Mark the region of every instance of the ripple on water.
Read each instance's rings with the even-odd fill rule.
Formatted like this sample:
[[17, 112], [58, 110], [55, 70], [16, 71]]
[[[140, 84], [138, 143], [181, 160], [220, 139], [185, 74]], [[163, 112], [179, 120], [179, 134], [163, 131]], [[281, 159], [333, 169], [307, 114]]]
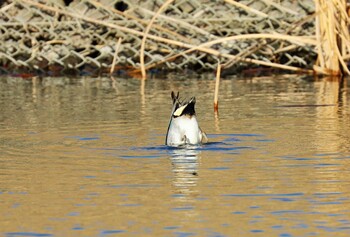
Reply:
[[[220, 117], [216, 122], [207, 108], [212, 107], [210, 81], [193, 80], [172, 82], [168, 80], [144, 80], [147, 89], [143, 93], [138, 80], [116, 80], [113, 88], [109, 83], [111, 78], [99, 79], [62, 79], [70, 81], [58, 87], [54, 84], [60, 80], [38, 79], [36, 84], [27, 81], [24, 88], [21, 78], [9, 86], [1, 82], [0, 94], [11, 93], [1, 99], [0, 144], [0, 174], [2, 178], [0, 195], [4, 204], [1, 222], [8, 221], [19, 224], [9, 232], [1, 233], [7, 236], [42, 236], [63, 235], [58, 231], [68, 227], [68, 235], [80, 235], [90, 231], [105, 236], [153, 234], [159, 229], [170, 236], [241, 236], [239, 232], [252, 236], [267, 236], [272, 235], [282, 237], [299, 236], [346, 236], [350, 233], [348, 177], [349, 144], [347, 106], [339, 105], [334, 113], [323, 108], [308, 108], [285, 110], [274, 105], [290, 100], [307, 104], [315, 101], [342, 97], [344, 105], [348, 104], [348, 85], [335, 94], [326, 87], [334, 82], [327, 81], [306, 82], [299, 78], [283, 81], [273, 79], [259, 83], [242, 80], [223, 80], [223, 94], [229, 98], [222, 104]], [[207, 131], [210, 142], [199, 146], [176, 148], [163, 146], [170, 108], [163, 103], [170, 100], [168, 90], [185, 86], [188, 93], [195, 93], [201, 87], [201, 93], [197, 97], [201, 126]], [[27, 221], [29, 216], [36, 225], [33, 230], [44, 230], [44, 233], [24, 232], [21, 224]], [[43, 219], [34, 219], [39, 204], [41, 217], [53, 223], [52, 228], [45, 228]], [[132, 233], [120, 226], [134, 227]], [[30, 213], [22, 212], [26, 207], [32, 207]], [[59, 216], [56, 210], [63, 210]]]
[[110, 235], [121, 234], [127, 232], [124, 230], [102, 230], [100, 233], [101, 236], [106, 236]]
[[27, 232], [9, 232], [4, 234], [8, 237], [49, 237], [54, 235], [51, 234], [43, 233]]
[[300, 193], [302, 192], [298, 193], [282, 193], [278, 194], [268, 193], [261, 193], [243, 194], [222, 194], [222, 196], [231, 197], [277, 197], [281, 196], [294, 197], [299, 197], [304, 195], [304, 193]]

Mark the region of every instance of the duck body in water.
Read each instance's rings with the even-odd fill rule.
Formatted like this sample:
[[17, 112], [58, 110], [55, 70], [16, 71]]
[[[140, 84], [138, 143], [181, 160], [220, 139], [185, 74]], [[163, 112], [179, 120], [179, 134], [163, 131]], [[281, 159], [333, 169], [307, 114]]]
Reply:
[[196, 118], [195, 109], [195, 105], [196, 101], [194, 97], [187, 101], [180, 101], [178, 92], [176, 96], [172, 91], [171, 96], [173, 103], [172, 111], [167, 133], [166, 138], [165, 144], [169, 146], [195, 145], [199, 145], [208, 141], [206, 134], [201, 130], [199, 126]]

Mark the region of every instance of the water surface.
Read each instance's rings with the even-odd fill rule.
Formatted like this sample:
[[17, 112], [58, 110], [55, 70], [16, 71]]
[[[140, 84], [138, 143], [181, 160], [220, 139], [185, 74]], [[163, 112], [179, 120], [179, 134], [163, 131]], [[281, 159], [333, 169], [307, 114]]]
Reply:
[[[26, 80], [19, 78], [0, 78], [0, 235], [9, 236], [267, 236], [289, 237], [294, 236], [350, 236], [350, 175], [349, 90], [348, 81], [338, 82], [325, 79], [316, 80], [293, 76], [282, 76], [248, 79], [226, 78], [220, 84], [219, 115], [213, 114], [213, 98], [214, 84], [213, 75], [197, 76], [175, 76], [164, 78], [154, 78], [143, 82], [135, 79], [111, 78], [41, 78]], [[199, 123], [210, 139], [210, 144], [186, 149], [167, 148], [164, 143], [171, 107], [170, 90], [179, 91], [183, 97], [196, 96], [197, 102], [196, 109]]]

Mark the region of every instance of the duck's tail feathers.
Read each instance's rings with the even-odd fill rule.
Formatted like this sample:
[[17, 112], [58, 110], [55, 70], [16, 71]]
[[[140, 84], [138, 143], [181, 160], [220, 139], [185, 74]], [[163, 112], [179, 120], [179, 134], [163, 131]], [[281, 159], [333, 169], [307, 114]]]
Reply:
[[202, 136], [201, 143], [208, 143], [209, 140], [205, 132], [204, 132], [200, 129]]
[[178, 102], [179, 96], [179, 92], [177, 92], [176, 96], [174, 91], [171, 92], [171, 96], [173, 103], [174, 104], [177, 100]]

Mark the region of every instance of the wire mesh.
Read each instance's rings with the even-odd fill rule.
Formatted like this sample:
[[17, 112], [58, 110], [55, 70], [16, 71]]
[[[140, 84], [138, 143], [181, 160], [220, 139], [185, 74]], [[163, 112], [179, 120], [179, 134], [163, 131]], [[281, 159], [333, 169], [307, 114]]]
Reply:
[[[152, 18], [165, 1], [111, 0], [79, 0], [69, 1], [45, 0], [9, 0], [2, 3], [0, 11], [0, 68], [6, 72], [18, 69], [38, 70], [43, 72], [66, 69], [81, 70], [101, 70], [110, 69], [131, 71], [140, 68], [140, 52], [142, 39], [146, 28]], [[310, 16], [314, 11], [313, 0], [244, 0], [240, 1], [184, 0], [174, 0], [164, 11], [157, 15], [147, 38], [145, 46], [145, 65], [148, 69], [153, 67], [165, 70], [181, 70], [187, 68], [210, 70], [216, 68], [219, 59], [228, 69], [240, 70], [252, 66], [251, 60], [262, 62], [308, 67], [317, 55], [312, 46], [284, 40], [264, 38], [248, 38], [231, 41], [227, 40], [206, 46], [206, 50], [194, 49], [205, 43], [231, 36], [255, 34], [283, 34], [303, 37], [315, 35], [314, 19]], [[119, 37], [121, 41], [120, 47], [116, 47]], [[115, 57], [115, 65], [111, 64]], [[227, 58], [223, 55], [233, 55]]]

